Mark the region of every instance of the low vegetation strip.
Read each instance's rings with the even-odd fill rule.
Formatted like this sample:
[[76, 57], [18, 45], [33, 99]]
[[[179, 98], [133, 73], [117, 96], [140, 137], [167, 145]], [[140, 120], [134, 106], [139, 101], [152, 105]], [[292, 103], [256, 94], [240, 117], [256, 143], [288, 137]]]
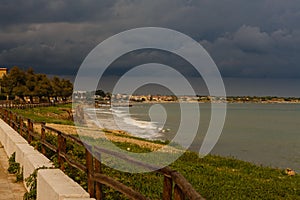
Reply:
[[[201, 195], [207, 199], [300, 199], [300, 175], [288, 176], [283, 169], [277, 169], [259, 166], [232, 158], [227, 158], [211, 155], [200, 158], [195, 152], [186, 152], [174, 163], [170, 167], [181, 173]], [[104, 173], [148, 197], [152, 199], [161, 199], [162, 195], [163, 179], [161, 174], [157, 173], [133, 174], [118, 171], [110, 168], [104, 165], [102, 168], [103, 173]], [[86, 174], [81, 172], [76, 171], [65, 163], [65, 171], [75, 180], [80, 183], [83, 187], [87, 188]], [[80, 162], [84, 163], [85, 152], [77, 146], [69, 142], [67, 149], [67, 154]], [[126, 199], [126, 197], [108, 187], [103, 186], [106, 199]], [[140, 146], [125, 142], [118, 142], [119, 147], [126, 149], [129, 148], [135, 152], [146, 152], [150, 150]], [[40, 114], [36, 119], [44, 117], [47, 118], [48, 112], [58, 112], [59, 107], [49, 108], [47, 112], [40, 111], [44, 116]], [[27, 112], [34, 116], [35, 111], [28, 109], [19, 112]], [[55, 143], [56, 139], [48, 135], [49, 142]], [[52, 160], [57, 160], [56, 154], [52, 154]], [[36, 143], [37, 148], [40, 146]], [[58, 116], [57, 120], [60, 120]]]

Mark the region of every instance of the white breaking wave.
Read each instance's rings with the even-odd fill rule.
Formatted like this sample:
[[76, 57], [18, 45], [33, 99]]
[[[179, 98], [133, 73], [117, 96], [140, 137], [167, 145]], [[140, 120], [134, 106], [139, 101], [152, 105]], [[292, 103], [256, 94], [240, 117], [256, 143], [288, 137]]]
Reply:
[[127, 132], [134, 136], [143, 138], [148, 139], [156, 139], [162, 137], [162, 127], [156, 122], [147, 121], [139, 120], [133, 118], [127, 113], [128, 109], [120, 107], [116, 108], [91, 108], [85, 109], [87, 115], [97, 124], [102, 128], [105, 128], [114, 130], [122, 130]]

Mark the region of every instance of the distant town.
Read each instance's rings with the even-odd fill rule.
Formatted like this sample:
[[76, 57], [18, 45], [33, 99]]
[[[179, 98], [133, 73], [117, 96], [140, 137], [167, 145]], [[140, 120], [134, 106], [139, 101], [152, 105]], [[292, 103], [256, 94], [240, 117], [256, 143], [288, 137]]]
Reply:
[[90, 92], [78, 91], [73, 93], [74, 100], [87, 100], [94, 101], [100, 104], [108, 104], [112, 101], [115, 103], [131, 102], [134, 103], [153, 103], [158, 102], [156, 103], [179, 102], [188, 102], [211, 103], [209, 102], [218, 103], [222, 102], [231, 103], [300, 103], [300, 97], [286, 97], [266, 96], [262, 97], [254, 96], [237, 96], [219, 97], [200, 95], [193, 96], [185, 95], [178, 96], [172, 95], [150, 95], [152, 94], [144, 95], [138, 95], [118, 94], [114, 94], [106, 93], [101, 90], [97, 90], [96, 92]]

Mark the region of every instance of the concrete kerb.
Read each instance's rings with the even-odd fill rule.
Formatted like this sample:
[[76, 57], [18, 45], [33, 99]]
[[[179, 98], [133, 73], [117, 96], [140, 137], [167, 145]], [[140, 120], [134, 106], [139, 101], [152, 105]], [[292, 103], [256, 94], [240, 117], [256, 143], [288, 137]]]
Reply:
[[3, 144], [6, 139], [6, 135], [4, 131], [3, 132], [2, 127], [5, 127], [3, 126], [7, 124], [1, 119], [0, 120], [0, 140], [2, 144]]
[[[37, 169], [41, 167], [52, 168], [50, 169], [42, 169], [38, 170], [37, 181], [37, 188], [38, 200], [64, 200], [62, 199], [69, 200], [73, 199], [76, 200], [92, 200], [89, 195], [81, 186], [66, 175], [59, 169], [54, 169], [54, 166], [52, 162], [42, 154], [29, 145], [28, 142], [6, 123], [0, 119], [0, 140], [3, 146], [8, 157], [16, 151], [16, 162], [20, 163], [23, 168], [23, 175], [24, 179], [28, 177]], [[29, 189], [24, 181], [25, 188], [29, 191]]]
[[54, 166], [50, 160], [46, 157], [43, 155], [39, 153], [40, 154], [29, 154], [24, 157], [23, 168], [23, 175], [24, 179], [28, 177], [37, 169], [43, 167], [50, 168], [54, 168]]
[[3, 145], [6, 153], [9, 158], [16, 150], [16, 144], [28, 144], [26, 140], [13, 129], [7, 124], [2, 120], [0, 120], [0, 131], [1, 139], [0, 137], [1, 142]]
[[8, 132], [7, 130], [7, 134], [6, 141], [4, 147], [8, 156], [10, 157], [13, 153], [17, 151], [17, 145], [20, 144], [24, 144], [29, 145], [25, 139], [13, 130], [9, 130]]
[[38, 172], [37, 187], [41, 189], [39, 189], [37, 195], [37, 199], [42, 200], [51, 200], [55, 199], [62, 200], [68, 198], [80, 198], [89, 199], [89, 194], [74, 181], [71, 179], [60, 170], [58, 169], [40, 169]]
[[27, 155], [34, 154], [40, 154], [40, 152], [38, 152], [38, 151], [34, 149], [34, 147], [28, 144], [16, 144], [16, 156], [15, 158], [16, 162], [20, 163], [21, 166], [24, 166], [24, 160]]

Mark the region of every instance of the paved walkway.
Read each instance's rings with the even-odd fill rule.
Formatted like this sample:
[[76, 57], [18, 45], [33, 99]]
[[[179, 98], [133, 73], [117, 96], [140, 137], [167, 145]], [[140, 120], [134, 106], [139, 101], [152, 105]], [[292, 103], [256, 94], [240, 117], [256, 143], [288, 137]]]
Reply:
[[8, 166], [8, 159], [3, 147], [0, 142], [0, 200], [23, 200], [23, 196], [26, 191], [24, 187], [23, 182], [16, 183], [15, 181], [16, 179], [15, 175], [12, 175], [7, 172]]

